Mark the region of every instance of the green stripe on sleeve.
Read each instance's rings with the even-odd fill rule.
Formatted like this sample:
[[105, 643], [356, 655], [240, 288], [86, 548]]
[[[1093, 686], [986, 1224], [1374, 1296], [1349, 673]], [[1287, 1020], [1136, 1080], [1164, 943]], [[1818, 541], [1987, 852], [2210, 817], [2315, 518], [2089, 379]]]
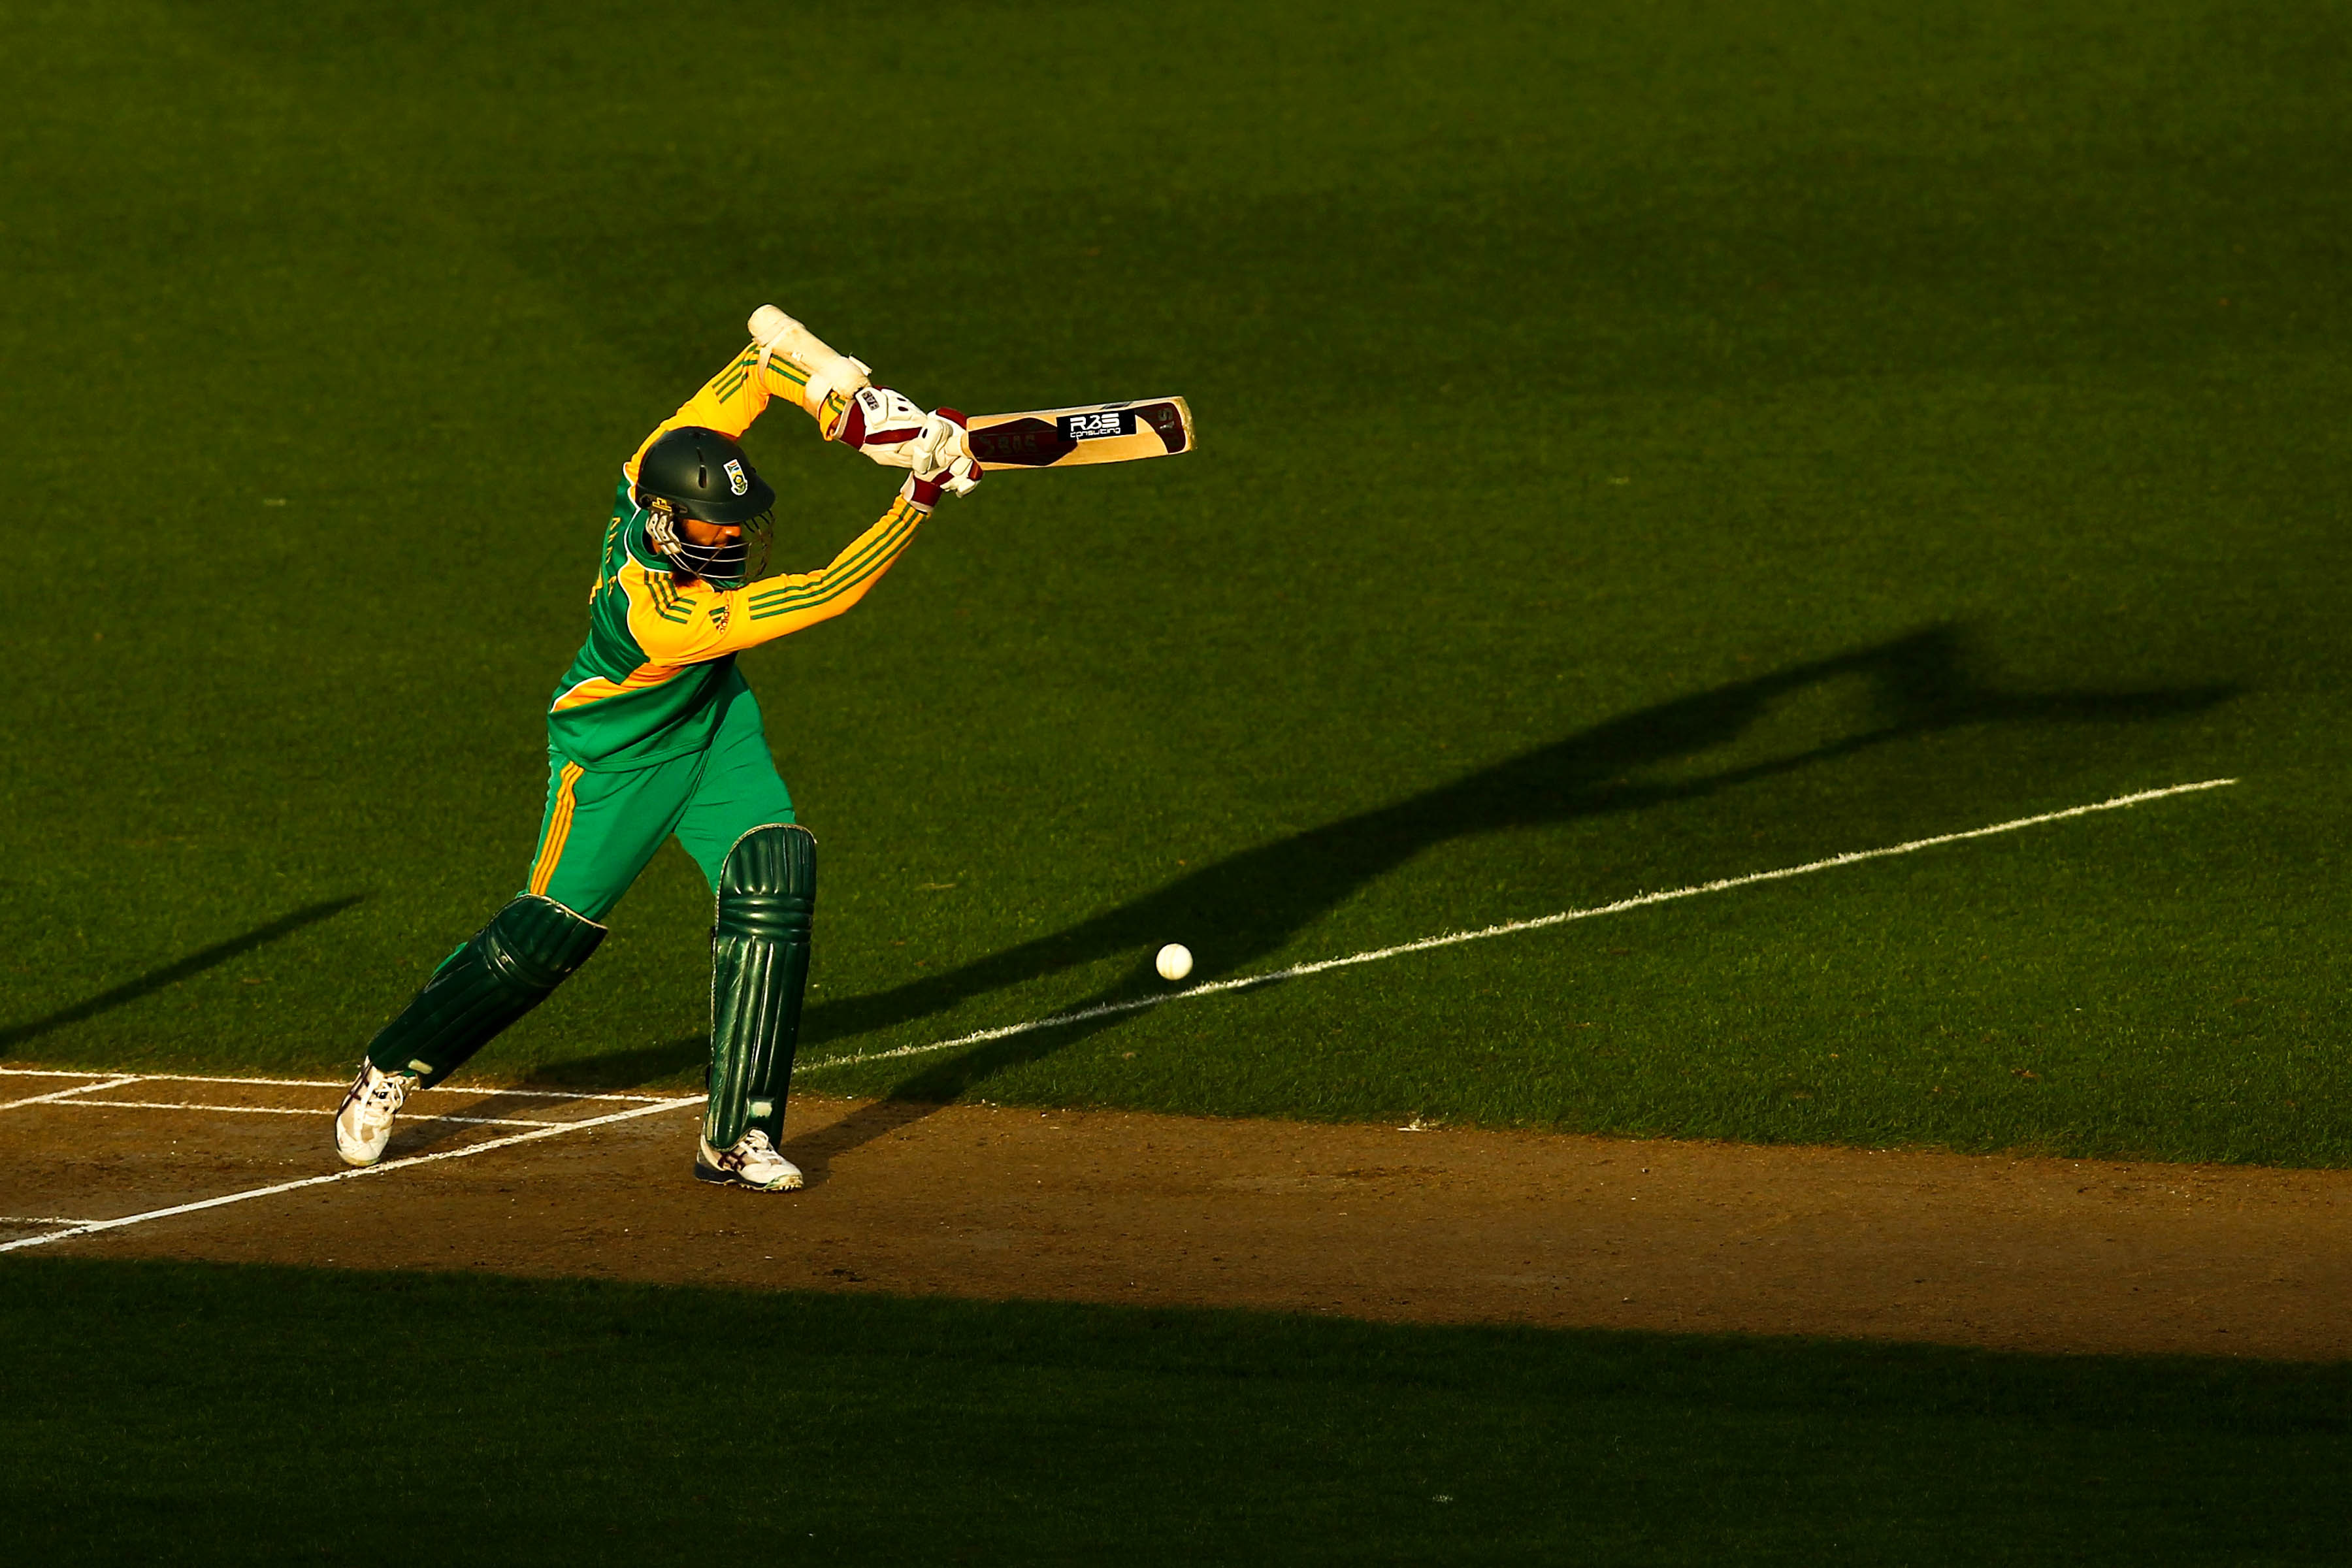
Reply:
[[[885, 570], [899, 551], [894, 548], [844, 574], [840, 581], [825, 583], [820, 589], [806, 592], [803, 603], [789, 599], [751, 610], [752, 619], [769, 618], [798, 609], [817, 607], [859, 585]], [[894, 539], [902, 541], [912, 534], [910, 528], [893, 535]]]
[[[878, 537], [860, 553], [836, 564], [842, 576], [853, 576], [878, 552], [886, 557], [902, 547], [902, 542], [920, 515], [903, 515], [905, 509], [893, 509], [901, 513], [891, 529]], [[778, 601], [787, 602], [814, 595], [821, 598], [831, 591], [830, 582], [821, 581], [814, 584], [769, 590], [754, 595], [751, 601], [755, 606], [770, 605]]]

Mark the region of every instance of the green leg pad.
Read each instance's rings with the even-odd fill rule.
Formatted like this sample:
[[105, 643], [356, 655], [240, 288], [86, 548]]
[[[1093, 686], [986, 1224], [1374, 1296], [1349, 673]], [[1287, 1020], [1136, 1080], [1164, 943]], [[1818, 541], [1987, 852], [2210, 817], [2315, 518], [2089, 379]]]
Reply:
[[750, 830], [729, 850], [719, 879], [713, 951], [711, 1056], [704, 1137], [716, 1149], [726, 1150], [756, 1126], [781, 1148], [784, 1110], [809, 962], [816, 871], [814, 836], [798, 825], [770, 824]]
[[425, 1088], [443, 1079], [489, 1040], [526, 1015], [588, 959], [606, 932], [603, 927], [543, 897], [524, 894], [505, 906], [488, 925], [442, 963], [419, 994], [370, 1044], [366, 1058], [381, 1070], [415, 1072]]

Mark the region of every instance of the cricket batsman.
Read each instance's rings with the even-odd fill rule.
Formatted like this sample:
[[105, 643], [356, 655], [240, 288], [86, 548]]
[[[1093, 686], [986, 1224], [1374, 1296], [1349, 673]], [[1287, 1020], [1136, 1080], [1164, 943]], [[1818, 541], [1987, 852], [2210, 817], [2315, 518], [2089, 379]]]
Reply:
[[[439, 966], [417, 995], [371, 1042], [333, 1124], [338, 1154], [355, 1167], [378, 1161], [407, 1095], [442, 1080], [581, 967], [604, 936], [604, 918], [671, 834], [700, 865], [715, 893], [709, 1093], [693, 1173], [698, 1179], [763, 1192], [799, 1188], [803, 1174], [779, 1151], [809, 958], [816, 872], [815, 837], [800, 824], [765, 741], [760, 707], [735, 663], [738, 652], [847, 612], [907, 549], [943, 492], [966, 495], [980, 479], [956, 411], [928, 413], [898, 393], [870, 385], [865, 363], [837, 353], [771, 305], [752, 316], [753, 342], [651, 434], [624, 466], [590, 600], [588, 637], [555, 688], [548, 714], [550, 776], [543, 822], [523, 889]], [[799, 404], [825, 436], [910, 473], [888, 510], [820, 571], [762, 576], [773, 529], [774, 489], [751, 466], [737, 440], [776, 396]]]

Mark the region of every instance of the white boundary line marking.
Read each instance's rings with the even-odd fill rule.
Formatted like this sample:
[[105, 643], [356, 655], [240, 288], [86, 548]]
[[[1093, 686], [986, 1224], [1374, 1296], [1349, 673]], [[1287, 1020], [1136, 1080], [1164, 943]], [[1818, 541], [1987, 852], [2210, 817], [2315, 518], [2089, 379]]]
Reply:
[[[301, 1107], [242, 1106], [191, 1102], [171, 1102], [73, 1100], [59, 1103], [75, 1108], [208, 1111], [236, 1114], [268, 1114], [327, 1118], [334, 1113], [331, 1107]], [[476, 1125], [537, 1127], [562, 1127], [573, 1123], [536, 1119], [473, 1117], [453, 1114], [423, 1112], [408, 1118], [413, 1121], [435, 1121]]]
[[2163, 798], [2235, 785], [2236, 778], [2219, 778], [2142, 791], [2089, 804], [1876, 848], [1850, 852], [1795, 866], [1747, 874], [1657, 892], [1639, 894], [1612, 903], [1434, 936], [1396, 945], [1297, 965], [1261, 974], [1236, 977], [1162, 994], [1103, 1004], [932, 1042], [803, 1063], [795, 1070], [803, 1073], [908, 1057], [987, 1042], [1047, 1028], [1209, 995], [1248, 989], [1421, 952], [1557, 926], [1663, 903], [1765, 883], [2139, 805]]
[[[350, 1080], [316, 1080], [274, 1078], [213, 1076], [165, 1073], [123, 1073], [110, 1070], [79, 1071], [0, 1067], [0, 1077], [18, 1076], [111, 1079], [108, 1084], [92, 1083], [47, 1095], [0, 1103], [0, 1110], [47, 1101], [95, 1089], [141, 1082], [217, 1084], [244, 1086], [348, 1089]], [[667, 1102], [666, 1097], [619, 1092], [590, 1092], [445, 1083], [421, 1092], [474, 1093], [481, 1096], [581, 1101], [602, 1100], [651, 1104]]]
[[50, 1216], [13, 1216], [0, 1215], [0, 1226], [79, 1226], [93, 1223], [88, 1220]]
[[68, 1100], [72, 1097], [99, 1090], [118, 1088], [142, 1081], [138, 1074], [113, 1077], [47, 1093], [0, 1103], [0, 1110], [32, 1105]]
[[467, 1146], [322, 1174], [107, 1220], [83, 1222], [70, 1228], [0, 1243], [0, 1254], [310, 1187], [384, 1173], [428, 1163], [466, 1158], [587, 1128], [609, 1124], [703, 1102], [699, 1094], [646, 1104], [590, 1119], [550, 1125]]

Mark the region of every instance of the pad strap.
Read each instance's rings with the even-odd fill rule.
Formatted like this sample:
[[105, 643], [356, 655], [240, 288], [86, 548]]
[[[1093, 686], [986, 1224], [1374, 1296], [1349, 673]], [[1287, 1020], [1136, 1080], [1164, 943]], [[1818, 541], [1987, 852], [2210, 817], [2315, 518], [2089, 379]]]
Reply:
[[711, 1056], [704, 1136], [716, 1151], [730, 1148], [750, 1127], [761, 1127], [779, 1148], [809, 962], [816, 873], [814, 837], [797, 824], [768, 824], [749, 831], [729, 850], [719, 875], [713, 936]]
[[484, 1045], [532, 1009], [588, 959], [605, 934], [605, 928], [542, 896], [523, 894], [506, 905], [479, 932], [445, 960], [412, 1002], [373, 1038], [365, 1056], [382, 1071], [414, 1073], [425, 1088], [441, 1081]]

